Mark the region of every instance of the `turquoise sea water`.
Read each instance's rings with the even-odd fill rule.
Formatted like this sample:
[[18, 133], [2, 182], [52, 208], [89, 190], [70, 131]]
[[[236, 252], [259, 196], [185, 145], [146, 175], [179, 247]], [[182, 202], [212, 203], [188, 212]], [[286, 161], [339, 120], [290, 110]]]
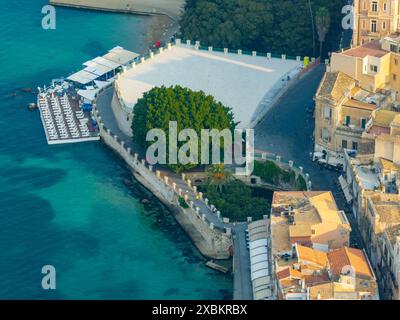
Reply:
[[[232, 298], [232, 280], [205, 267], [202, 258], [168, 212], [153, 197], [137, 184], [127, 188], [123, 182], [129, 175], [123, 163], [101, 143], [54, 146], [48, 147], [37, 112], [27, 112], [26, 104], [35, 101], [35, 95], [19, 89], [32, 88], [48, 83], [53, 78], [66, 75], [80, 67], [81, 63], [105, 52], [117, 44], [135, 51], [142, 51], [150, 18], [57, 8], [57, 31], [46, 31], [41, 28], [41, 7], [47, 3], [43, 0], [22, 0], [15, 2], [0, 0], [1, 7], [0, 14], [0, 98], [0, 299], [217, 299]], [[57, 269], [57, 290], [45, 292], [41, 287], [41, 267], [50, 264]], [[143, 204], [142, 199], [149, 199], [150, 203]]]

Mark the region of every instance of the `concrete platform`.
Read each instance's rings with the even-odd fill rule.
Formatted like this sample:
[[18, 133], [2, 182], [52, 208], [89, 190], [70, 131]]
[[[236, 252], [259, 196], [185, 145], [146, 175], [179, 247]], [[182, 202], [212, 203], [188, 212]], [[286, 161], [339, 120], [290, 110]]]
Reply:
[[269, 107], [268, 101], [272, 101], [274, 97], [285, 87], [289, 75], [292, 79], [302, 69], [302, 62], [300, 61], [249, 55], [202, 50], [197, 50], [192, 46], [180, 44], [171, 47], [121, 74], [116, 83], [120, 97], [123, 101], [125, 110], [132, 110], [137, 101], [146, 92], [157, 86], [167, 86], [180, 85], [196, 91], [201, 91], [214, 96], [216, 100], [233, 109], [235, 120], [240, 123], [239, 128], [252, 128]]

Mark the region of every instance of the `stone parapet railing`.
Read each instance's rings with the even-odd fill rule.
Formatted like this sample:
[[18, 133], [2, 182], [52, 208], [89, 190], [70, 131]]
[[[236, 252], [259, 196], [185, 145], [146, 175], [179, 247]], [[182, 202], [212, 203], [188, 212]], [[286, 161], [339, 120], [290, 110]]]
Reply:
[[[179, 189], [173, 179], [164, 173], [154, 169], [154, 167], [148, 164], [145, 159], [140, 159], [139, 155], [126, 145], [126, 142], [121, 139], [105, 126], [103, 122], [100, 114], [95, 105], [94, 106], [92, 113], [98, 124], [101, 137], [104, 143], [112, 149], [124, 159], [128, 166], [141, 176], [146, 187], [163, 201], [168, 203], [183, 211], [191, 222], [207, 243], [210, 248], [209, 252], [215, 251], [226, 252], [226, 258], [229, 257], [229, 249], [232, 243], [231, 236], [231, 229], [229, 226], [223, 227], [216, 225], [207, 219], [207, 213], [201, 211], [199, 207], [195, 206], [194, 202], [184, 196], [183, 190]], [[186, 210], [179, 205], [179, 197], [184, 197], [189, 207]], [[221, 258], [222, 254], [217, 257], [210, 256], [213, 258]]]

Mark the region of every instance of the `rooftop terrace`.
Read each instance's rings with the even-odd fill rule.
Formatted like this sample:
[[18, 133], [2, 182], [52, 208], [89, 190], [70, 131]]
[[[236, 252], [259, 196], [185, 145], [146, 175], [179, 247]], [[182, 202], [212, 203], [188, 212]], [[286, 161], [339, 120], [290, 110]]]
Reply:
[[380, 187], [379, 175], [377, 170], [375, 166], [373, 165], [356, 165], [354, 169], [356, 173], [358, 180], [361, 184], [362, 188], [366, 190], [375, 190], [375, 189]]
[[180, 85], [196, 91], [201, 91], [214, 96], [216, 100], [233, 109], [235, 120], [240, 122], [239, 128], [252, 127], [260, 114], [268, 108], [268, 104], [285, 84], [288, 76], [292, 77], [300, 71], [302, 65], [301, 61], [265, 57], [241, 54], [202, 50], [196, 50], [193, 46], [183, 45], [179, 43], [147, 60], [133, 68], [123, 73], [117, 81], [118, 90], [127, 110], [132, 110], [138, 100], [146, 92], [154, 87]]

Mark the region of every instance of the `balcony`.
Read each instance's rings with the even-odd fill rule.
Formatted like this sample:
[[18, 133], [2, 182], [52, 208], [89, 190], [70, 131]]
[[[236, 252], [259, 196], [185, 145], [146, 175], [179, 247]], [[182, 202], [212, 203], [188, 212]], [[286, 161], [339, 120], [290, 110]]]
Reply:
[[336, 129], [341, 131], [345, 131], [347, 133], [352, 133], [358, 135], [362, 134], [363, 133], [365, 129], [361, 128], [362, 127], [357, 127], [354, 125], [352, 125], [338, 124]]

